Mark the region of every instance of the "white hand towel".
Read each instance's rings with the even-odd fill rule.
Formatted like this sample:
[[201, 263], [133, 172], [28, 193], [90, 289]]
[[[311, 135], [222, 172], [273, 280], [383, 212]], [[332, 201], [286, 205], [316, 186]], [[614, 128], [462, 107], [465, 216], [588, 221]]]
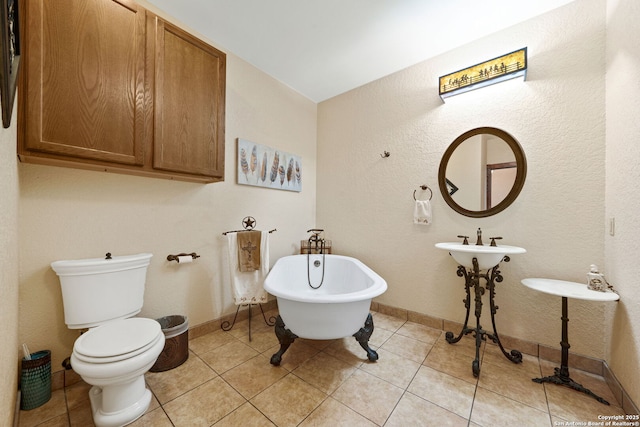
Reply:
[[416, 200], [414, 210], [414, 223], [421, 225], [430, 225], [432, 221], [432, 217], [430, 201], [426, 200]]
[[237, 233], [227, 233], [228, 245], [228, 255], [230, 276], [234, 299], [236, 305], [267, 303], [267, 293], [263, 287], [263, 283], [269, 271], [269, 232], [262, 232], [261, 236], [260, 249], [261, 257], [259, 270], [244, 272], [240, 272], [238, 262]]

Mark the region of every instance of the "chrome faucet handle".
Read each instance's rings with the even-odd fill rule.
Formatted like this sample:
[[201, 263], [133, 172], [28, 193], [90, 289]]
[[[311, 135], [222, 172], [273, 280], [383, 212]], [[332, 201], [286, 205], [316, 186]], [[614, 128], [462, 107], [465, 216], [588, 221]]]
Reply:
[[492, 246], [496, 247], [497, 245], [495, 241], [496, 240], [500, 240], [503, 238], [501, 237], [490, 237], [491, 242], [490, 245], [491, 246]]
[[457, 237], [459, 238], [463, 238], [463, 245], [467, 245], [469, 244], [468, 241], [469, 236], [458, 235]]

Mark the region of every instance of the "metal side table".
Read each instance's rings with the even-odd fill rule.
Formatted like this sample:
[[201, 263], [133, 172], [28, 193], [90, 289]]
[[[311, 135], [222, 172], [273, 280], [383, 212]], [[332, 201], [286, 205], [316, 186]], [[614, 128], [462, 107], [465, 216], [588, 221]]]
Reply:
[[555, 369], [555, 375], [539, 378], [534, 378], [533, 381], [540, 383], [548, 382], [565, 386], [584, 393], [594, 398], [603, 404], [610, 405], [607, 401], [601, 397], [595, 394], [570, 378], [568, 364], [568, 356], [570, 345], [568, 341], [568, 320], [567, 298], [573, 298], [594, 301], [615, 301], [619, 300], [619, 295], [614, 292], [601, 292], [588, 289], [586, 284], [551, 279], [537, 278], [529, 278], [521, 280], [522, 284], [534, 290], [562, 297], [562, 340], [560, 343], [562, 348], [561, 357], [561, 366]]

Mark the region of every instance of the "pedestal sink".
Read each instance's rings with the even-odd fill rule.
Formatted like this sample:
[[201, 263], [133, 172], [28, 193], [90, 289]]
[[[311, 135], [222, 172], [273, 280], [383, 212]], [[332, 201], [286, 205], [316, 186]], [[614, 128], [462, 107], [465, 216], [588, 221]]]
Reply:
[[527, 253], [525, 249], [520, 247], [504, 245], [493, 246], [487, 245], [479, 245], [469, 244], [465, 245], [460, 242], [444, 242], [435, 244], [437, 248], [449, 251], [452, 256], [455, 260], [459, 264], [467, 268], [473, 269], [473, 258], [477, 259], [478, 265], [480, 270], [484, 270], [492, 268], [499, 264], [506, 255]]
[[[461, 331], [456, 338], [452, 332], [446, 332], [445, 337], [448, 343], [455, 344], [465, 335], [472, 333], [476, 341], [476, 354], [475, 359], [472, 363], [472, 372], [474, 377], [478, 377], [480, 372], [480, 354], [479, 350], [482, 343], [487, 337], [497, 344], [505, 357], [514, 363], [522, 363], [522, 354], [517, 350], [506, 351], [501, 343], [496, 329], [495, 314], [498, 308], [494, 301], [495, 293], [495, 282], [502, 282], [503, 278], [499, 270], [499, 265], [502, 261], [509, 262], [509, 255], [526, 253], [525, 249], [519, 247], [504, 245], [499, 246], [464, 244], [460, 242], [445, 242], [434, 245], [440, 249], [447, 250], [459, 265], [457, 271], [457, 275], [465, 278], [465, 285], [466, 297], [464, 301], [466, 310], [465, 320]], [[489, 300], [493, 330], [492, 334], [482, 328], [480, 321], [483, 305], [482, 300], [485, 290], [489, 290]], [[475, 305], [476, 328], [469, 327], [469, 317], [471, 312], [472, 292]], [[485, 287], [481, 283], [481, 278], [486, 281]], [[480, 229], [477, 233], [480, 237]]]

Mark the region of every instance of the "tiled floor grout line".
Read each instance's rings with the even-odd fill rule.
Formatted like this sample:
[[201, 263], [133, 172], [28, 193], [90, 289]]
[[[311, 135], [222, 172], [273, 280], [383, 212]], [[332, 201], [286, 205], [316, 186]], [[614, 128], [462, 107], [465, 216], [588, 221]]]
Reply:
[[66, 417], [70, 427], [71, 425], [71, 413], [69, 409], [69, 403], [67, 394], [65, 391], [64, 396], [64, 400], [65, 408], [67, 409], [66, 416]]
[[[391, 417], [394, 411], [407, 393], [415, 396], [418, 398], [427, 402], [424, 398], [415, 395], [407, 390], [408, 389], [422, 367], [428, 367], [425, 363], [427, 359], [433, 350], [438, 339], [440, 339], [441, 335], [433, 342], [429, 343], [430, 347], [429, 350], [420, 363], [418, 369], [413, 375], [407, 386], [404, 387], [402, 394], [394, 406], [394, 409], [390, 412], [382, 426], [384, 427]], [[392, 331], [387, 329], [392, 334], [377, 348], [379, 349], [385, 345], [393, 336], [398, 335], [407, 338], [416, 340], [425, 343], [425, 342], [410, 336], [399, 333], [403, 326], [407, 324], [410, 321], [406, 320], [396, 329]], [[451, 412], [447, 409], [433, 402], [428, 402], [446, 411]], [[471, 410], [467, 422], [467, 426], [469, 426], [471, 422]], [[403, 356], [393, 352], [393, 350], [385, 349], [401, 357]], [[477, 381], [476, 383], [476, 389], [477, 387]], [[383, 380], [385, 379], [379, 378]]]
[[[416, 377], [422, 366], [425, 366], [424, 363], [431, 352], [435, 344], [435, 340], [429, 349], [429, 350], [420, 363], [418, 368], [409, 381], [407, 386], [404, 387], [402, 394], [387, 417], [385, 421], [381, 426], [384, 427], [387, 423], [405, 395], [408, 393], [413, 395], [408, 389], [412, 382]], [[393, 333], [378, 347], [377, 351], [394, 336], [407, 322], [406, 320], [396, 331], [390, 331]], [[386, 350], [389, 351], [393, 353], [394, 352], [390, 350]], [[405, 335], [400, 334], [401, 337]], [[415, 396], [421, 399], [421, 397]]]
[[545, 398], [546, 403], [547, 411], [549, 417], [549, 421], [552, 426], [554, 425], [553, 422], [553, 415], [552, 415], [550, 406], [549, 401], [549, 397], [547, 392], [547, 388], [546, 384], [543, 384], [543, 387]]
[[[344, 384], [347, 380], [353, 376], [356, 371], [360, 370], [359, 366], [354, 369], [341, 383], [330, 394], [320, 389], [316, 386], [307, 382], [306, 380], [295, 373], [295, 372], [304, 362], [303, 363], [288, 373], [295, 376], [306, 383], [320, 391], [326, 395], [325, 399], [312, 411], [305, 417], [305, 419], [312, 415], [314, 411], [329, 399], [333, 399], [342, 404], [341, 402], [334, 398], [333, 398], [333, 394], [339, 389], [340, 385]], [[314, 357], [321, 353], [329, 356], [333, 356], [326, 352], [326, 347], [325, 347], [309, 359], [309, 360]], [[303, 418], [298, 425], [305, 421]], [[365, 415], [361, 414], [360, 415], [368, 419]], [[356, 412], [353, 408], [348, 408]]]
[[[481, 386], [480, 383], [479, 376], [475, 386], [474, 396], [472, 402], [471, 410], [469, 416], [469, 427], [471, 424], [471, 419], [473, 414], [473, 410], [476, 403], [476, 397], [478, 388], [482, 388], [486, 390], [491, 392], [491, 390]], [[525, 405], [533, 409], [541, 411], [540, 409], [525, 402], [521, 402], [514, 399], [508, 396], [506, 396], [499, 394], [504, 398], [508, 399], [514, 402]], [[546, 412], [549, 418], [551, 425], [553, 425], [552, 420], [552, 416], [550, 411], [549, 404], [546, 392], [546, 387], [544, 388], [545, 394], [545, 403], [547, 408]], [[482, 352], [481, 359], [480, 357], [482, 367], [485, 363], [484, 359], [486, 355], [486, 343], [485, 347]], [[538, 365], [537, 365], [541, 375], [540, 359], [536, 357]], [[491, 364], [490, 361], [486, 363]]]
[[162, 410], [169, 421], [171, 423], [172, 427], [176, 427], [174, 423], [169, 416], [169, 415], [166, 411], [162, 405], [160, 407], [161, 411]]
[[[476, 380], [474, 386], [474, 391], [472, 400], [467, 419], [467, 426], [469, 427], [471, 425], [471, 421], [473, 412], [474, 405], [476, 404], [476, 398], [478, 390], [479, 384], [479, 378], [475, 376]], [[485, 352], [486, 348], [486, 342], [485, 342], [479, 355], [479, 359], [480, 367], [482, 367], [484, 363]], [[467, 335], [463, 335], [463, 337], [465, 336]]]
[[[433, 350], [438, 339], [440, 339], [442, 335], [438, 336], [435, 341], [428, 343], [408, 335], [405, 335], [399, 332], [408, 321], [404, 321], [398, 328], [393, 331], [386, 329], [388, 331], [392, 334], [377, 348], [378, 350], [384, 346], [394, 335], [398, 335], [407, 338], [415, 340], [430, 345], [429, 351], [427, 353], [419, 364], [418, 370], [413, 375], [407, 386], [403, 387], [403, 392], [383, 424], [380, 426], [385, 426], [391, 417], [394, 411], [407, 393], [427, 402], [424, 398], [413, 394], [408, 389], [413, 381], [416, 377], [423, 366], [429, 368], [425, 363], [427, 359]], [[428, 402], [446, 411], [451, 412], [451, 411], [433, 402]], [[467, 421], [467, 426], [469, 426], [471, 422], [471, 409]], [[385, 349], [385, 350], [395, 354], [398, 356], [403, 357], [402, 355], [393, 352], [393, 350]], [[385, 381], [385, 378], [375, 377]], [[476, 380], [476, 391], [478, 383]], [[474, 401], [475, 399], [475, 392], [474, 394]]]
[[468, 421], [467, 424], [468, 427], [471, 425], [471, 420], [473, 412], [474, 405], [476, 404], [476, 397], [478, 389], [478, 383], [480, 382], [476, 382], [475, 389], [474, 387], [474, 392], [467, 420]]
[[[418, 368], [412, 377], [407, 386], [403, 388], [402, 394], [385, 420], [381, 427], [385, 426], [391, 417], [393, 413], [398, 406], [405, 394], [409, 393], [408, 390], [409, 386], [413, 380], [416, 376], [420, 368]], [[397, 334], [400, 329], [408, 322], [404, 321], [401, 326], [396, 329], [395, 331], [391, 331], [387, 330], [392, 334], [377, 347], [376, 351], [379, 351], [393, 336]], [[420, 364], [421, 367], [428, 355], [433, 348], [433, 345], [429, 350], [429, 351]], [[388, 351], [392, 352], [394, 351], [388, 350]], [[384, 379], [377, 377], [382, 380]], [[379, 329], [384, 329], [383, 327]], [[400, 354], [399, 356], [403, 357]], [[374, 332], [375, 334], [375, 329]]]
[[[553, 418], [549, 402], [549, 398], [547, 390], [547, 386], [546, 384], [542, 384], [544, 393], [546, 406], [547, 410], [547, 413], [549, 417], [550, 424], [553, 426]], [[542, 377], [542, 368], [540, 364], [540, 359], [538, 358], [539, 375]]]

